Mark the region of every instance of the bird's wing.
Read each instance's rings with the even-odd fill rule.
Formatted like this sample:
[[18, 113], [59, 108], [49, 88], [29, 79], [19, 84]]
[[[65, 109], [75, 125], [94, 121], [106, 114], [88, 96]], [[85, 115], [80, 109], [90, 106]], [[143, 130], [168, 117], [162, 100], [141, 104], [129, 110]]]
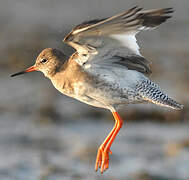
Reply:
[[[156, 9], [154, 10], [142, 11], [141, 12], [142, 8], [134, 7], [124, 12], [111, 17], [105, 19], [88, 21], [81, 24], [77, 26], [65, 37], [64, 42], [75, 48], [80, 58], [75, 60], [81, 65], [87, 62], [94, 63], [94, 61], [101, 61], [112, 57], [113, 56], [117, 56], [121, 57], [123, 63], [124, 59], [128, 62], [122, 64], [126, 66], [127, 68], [131, 67], [137, 70], [138, 67], [143, 69], [147, 72], [150, 72], [148, 64], [150, 63], [141, 56], [138, 45], [135, 37], [136, 33], [142, 30], [155, 28], [172, 16], [166, 15], [173, 12], [173, 8]], [[129, 57], [136, 56], [134, 60]], [[115, 58], [119, 61], [121, 59]], [[106, 55], [109, 58], [105, 58]]]

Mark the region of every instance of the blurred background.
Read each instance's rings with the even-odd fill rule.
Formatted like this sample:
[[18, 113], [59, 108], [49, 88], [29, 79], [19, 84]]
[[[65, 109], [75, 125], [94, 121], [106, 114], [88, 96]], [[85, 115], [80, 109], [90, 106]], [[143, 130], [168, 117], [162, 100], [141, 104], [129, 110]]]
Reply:
[[[0, 180], [57, 180], [61, 179], [88, 180], [164, 180], [189, 180], [189, 174], [189, 76], [189, 17], [189, 0], [183, 0], [76, 0], [0, 0], [0, 7], [0, 93]], [[148, 59], [152, 61], [152, 69], [153, 73], [150, 78], [161, 86], [161, 88], [177, 101], [183, 103], [186, 108], [182, 111], [176, 111], [152, 105], [130, 105], [120, 111], [125, 123], [111, 149], [113, 153], [110, 158], [110, 169], [102, 176], [94, 171], [94, 166], [97, 149], [114, 124], [112, 115], [109, 111], [92, 107], [60, 94], [42, 74], [38, 72], [30, 73], [10, 79], [10, 74], [24, 69], [33, 64], [39, 52], [47, 47], [58, 48], [68, 55], [72, 53], [73, 49], [63, 44], [62, 39], [73, 27], [83, 21], [110, 16], [123, 11], [136, 5], [146, 8], [144, 9], [173, 7], [175, 11], [172, 18], [153, 31], [146, 31], [137, 35], [142, 54]]]

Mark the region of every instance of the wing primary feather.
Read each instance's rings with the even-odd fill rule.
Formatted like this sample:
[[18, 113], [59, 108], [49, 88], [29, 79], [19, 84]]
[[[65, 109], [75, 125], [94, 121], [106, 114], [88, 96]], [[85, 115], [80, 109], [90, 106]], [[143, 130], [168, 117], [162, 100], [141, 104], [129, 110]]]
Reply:
[[111, 58], [113, 59], [117, 59], [113, 62], [116, 64], [118, 64], [126, 67], [130, 70], [135, 70], [145, 74], [151, 74], [151, 71], [149, 65], [151, 62], [145, 59], [144, 57], [136, 55], [130, 55], [126, 57], [117, 56], [117, 55]]
[[134, 15], [138, 12], [142, 10], [144, 8], [140, 8], [136, 9], [135, 12], [134, 10], [132, 14], [131, 12], [131, 14], [127, 16], [123, 16], [122, 20], [123, 19], [126, 19], [133, 16]]

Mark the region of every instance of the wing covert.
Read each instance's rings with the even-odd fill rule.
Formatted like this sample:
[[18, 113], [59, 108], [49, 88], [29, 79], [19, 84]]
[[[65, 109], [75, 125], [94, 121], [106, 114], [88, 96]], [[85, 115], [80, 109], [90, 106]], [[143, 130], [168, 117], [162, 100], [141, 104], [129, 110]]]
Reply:
[[[136, 41], [135, 34], [142, 30], [148, 29], [152, 29], [156, 27], [170, 18], [169, 14], [173, 12], [173, 8], [156, 9], [154, 10], [142, 11], [142, 8], [138, 7], [134, 7], [124, 12], [111, 17], [99, 20], [94, 20], [83, 23], [77, 26], [65, 37], [64, 42], [76, 49], [78, 53], [80, 65], [89, 61], [94, 61], [98, 58], [104, 59], [105, 52], [113, 51], [112, 56], [116, 56], [115, 51], [118, 55], [122, 54], [123, 59], [128, 59], [128, 54], [134, 54], [141, 57], [140, 62], [146, 72], [150, 72], [148, 68], [148, 63], [144, 60], [139, 51], [139, 47]], [[132, 62], [132, 67], [138, 67], [138, 63], [134, 60]], [[121, 52], [118, 50], [121, 49]]]

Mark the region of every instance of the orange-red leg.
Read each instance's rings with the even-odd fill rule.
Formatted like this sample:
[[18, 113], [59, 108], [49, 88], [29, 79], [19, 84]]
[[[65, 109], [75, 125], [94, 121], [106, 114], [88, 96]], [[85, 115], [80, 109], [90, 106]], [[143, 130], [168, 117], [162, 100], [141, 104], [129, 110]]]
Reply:
[[117, 112], [112, 112], [113, 115], [115, 120], [115, 124], [112, 130], [107, 137], [100, 147], [99, 147], [96, 160], [95, 169], [97, 172], [98, 168], [101, 168], [101, 173], [109, 167], [109, 153], [111, 153], [110, 148], [116, 136], [121, 128], [121, 127], [123, 123], [122, 119], [121, 118], [118, 114]]
[[[97, 158], [96, 156], [95, 170], [97, 171], [99, 167], [100, 169], [102, 162], [102, 155], [107, 143], [108, 143], [117, 126], [117, 122], [116, 120], [114, 127], [113, 128], [106, 138], [98, 149]], [[110, 152], [111, 154], [111, 151]]]

